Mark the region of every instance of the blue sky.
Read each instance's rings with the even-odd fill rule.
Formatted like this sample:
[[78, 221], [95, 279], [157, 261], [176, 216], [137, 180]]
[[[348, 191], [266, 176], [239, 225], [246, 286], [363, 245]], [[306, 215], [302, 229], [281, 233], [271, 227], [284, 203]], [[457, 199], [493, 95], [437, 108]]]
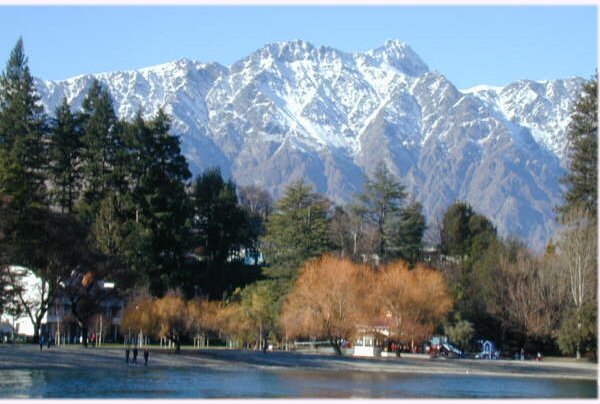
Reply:
[[526, 78], [539, 80], [575, 76], [590, 78], [597, 66], [597, 6], [393, 6], [294, 6], [178, 6], [119, 6], [74, 7], [56, 6], [0, 6], [0, 61], [2, 68], [18, 36], [23, 36], [33, 75], [47, 79], [62, 79], [81, 74], [145, 67], [184, 57], [202, 61], [215, 61], [228, 65], [267, 43], [296, 39], [304, 39], [316, 45], [327, 45], [346, 51], [363, 51], [380, 46], [387, 39], [398, 39], [409, 44], [431, 68], [439, 71], [461, 89], [479, 84], [504, 85], [516, 80]]

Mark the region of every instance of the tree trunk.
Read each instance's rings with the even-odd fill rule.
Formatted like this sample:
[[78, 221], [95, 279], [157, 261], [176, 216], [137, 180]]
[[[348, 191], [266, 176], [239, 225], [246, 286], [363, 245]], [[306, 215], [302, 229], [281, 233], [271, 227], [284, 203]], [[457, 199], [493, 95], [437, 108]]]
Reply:
[[86, 348], [88, 347], [87, 337], [88, 329], [87, 331], [87, 326], [85, 326], [83, 322], [80, 322], [80, 324], [82, 331], [83, 343]]
[[263, 337], [262, 344], [263, 342], [262, 349], [263, 353], [266, 353], [268, 348], [267, 339], [266, 337]]
[[37, 341], [39, 340], [40, 336], [41, 323], [42, 319], [41, 318], [37, 318], [33, 325], [34, 327], [34, 340]]
[[338, 356], [342, 356], [341, 344], [336, 340], [337, 339], [332, 338], [330, 339], [330, 343], [334, 350], [336, 355]]
[[581, 337], [581, 329], [582, 325], [581, 322], [578, 322], [577, 327], [577, 335], [576, 354], [576, 359], [579, 360], [581, 359], [580, 341]]

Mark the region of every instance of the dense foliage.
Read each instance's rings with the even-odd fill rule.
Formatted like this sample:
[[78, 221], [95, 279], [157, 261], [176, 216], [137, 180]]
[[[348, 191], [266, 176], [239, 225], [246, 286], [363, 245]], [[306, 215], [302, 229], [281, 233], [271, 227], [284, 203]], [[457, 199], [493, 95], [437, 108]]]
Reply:
[[[506, 352], [533, 349], [579, 356], [596, 350], [597, 254], [597, 78], [586, 84], [569, 128], [569, 172], [565, 179], [565, 204], [559, 208], [562, 226], [542, 257], [531, 252], [521, 241], [500, 239], [491, 220], [460, 200], [448, 207], [441, 221], [439, 245], [424, 245], [427, 223], [420, 206], [382, 162], [365, 181], [364, 188], [350, 205], [336, 206], [303, 180], [292, 182], [276, 202], [265, 191], [255, 186], [239, 186], [212, 167], [193, 179], [165, 111], [147, 117], [140, 110], [131, 121], [118, 118], [111, 95], [101, 82], [93, 80], [78, 112], [66, 98], [49, 118], [40, 103], [20, 38], [0, 78], [0, 313], [29, 317], [38, 335], [41, 321], [57, 295], [70, 300], [71, 314], [84, 334], [103, 312], [102, 301], [116, 295], [127, 303], [122, 325], [156, 337], [168, 337], [177, 347], [190, 336], [228, 340], [231, 345], [260, 348], [298, 338], [326, 338], [339, 354], [342, 340], [350, 340], [359, 328], [385, 323], [394, 337], [414, 344], [444, 330], [459, 347], [477, 349], [476, 340], [491, 339]], [[25, 298], [25, 278], [32, 273], [39, 280], [37, 294]], [[115, 281], [115, 291], [104, 290], [103, 280]]]
[[597, 188], [598, 118], [598, 81], [597, 73], [594, 78], [584, 84], [581, 96], [575, 106], [567, 134], [569, 158], [569, 171], [562, 181], [568, 188], [563, 196], [565, 201], [564, 205], [559, 208], [559, 212], [564, 214], [570, 209], [578, 205], [583, 205], [592, 215], [597, 215]]

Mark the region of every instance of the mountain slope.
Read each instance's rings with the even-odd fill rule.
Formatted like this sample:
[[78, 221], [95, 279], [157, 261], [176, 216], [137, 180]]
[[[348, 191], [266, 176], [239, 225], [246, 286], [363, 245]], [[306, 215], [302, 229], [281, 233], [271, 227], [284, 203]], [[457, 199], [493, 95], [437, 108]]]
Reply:
[[[554, 229], [552, 207], [560, 202], [559, 177], [564, 174], [565, 130], [582, 78], [538, 82], [524, 80], [499, 88], [481, 86], [461, 92], [441, 74], [430, 69], [409, 46], [397, 40], [387, 41], [383, 46], [364, 53], [347, 53], [297, 40], [267, 45], [230, 66], [181, 60], [135, 71], [97, 74], [97, 78], [108, 86], [120, 117], [131, 118], [140, 107], [146, 115], [152, 115], [162, 106], [173, 118], [173, 132], [181, 135], [183, 150], [194, 174], [216, 164], [240, 185], [259, 184], [278, 198], [289, 183], [298, 178], [305, 178], [333, 200], [346, 203], [361, 187], [365, 176], [382, 160], [406, 185], [414, 198], [422, 203], [433, 228], [448, 205], [457, 199], [465, 200], [493, 220], [502, 235], [517, 235], [536, 248], [542, 248]], [[64, 96], [78, 108], [92, 80], [91, 74], [58, 82], [36, 81], [44, 103], [51, 112]]]

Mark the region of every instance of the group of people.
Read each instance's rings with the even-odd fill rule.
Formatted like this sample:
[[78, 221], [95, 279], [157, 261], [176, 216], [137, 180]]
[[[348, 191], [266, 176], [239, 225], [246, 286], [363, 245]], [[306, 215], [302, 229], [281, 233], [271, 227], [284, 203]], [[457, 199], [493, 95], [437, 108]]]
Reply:
[[[515, 360], [519, 360], [524, 361], [526, 358], [525, 352], [524, 348], [521, 348], [520, 352], [515, 353]], [[542, 361], [543, 359], [543, 354], [539, 351], [538, 351], [534, 359], [536, 361]]]
[[52, 336], [48, 336], [40, 335], [39, 340], [40, 351], [42, 351], [44, 345], [47, 344], [47, 349], [49, 349], [54, 342], [54, 338]]
[[[129, 346], [127, 346], [125, 351], [126, 359], [126, 363], [130, 363], [130, 353], [134, 354], [133, 355], [132, 358], [131, 363], [137, 363], [138, 350], [137, 346], [134, 346], [132, 351]], [[149, 352], [148, 348], [145, 348], [143, 353], [144, 361], [144, 366], [148, 365]]]

